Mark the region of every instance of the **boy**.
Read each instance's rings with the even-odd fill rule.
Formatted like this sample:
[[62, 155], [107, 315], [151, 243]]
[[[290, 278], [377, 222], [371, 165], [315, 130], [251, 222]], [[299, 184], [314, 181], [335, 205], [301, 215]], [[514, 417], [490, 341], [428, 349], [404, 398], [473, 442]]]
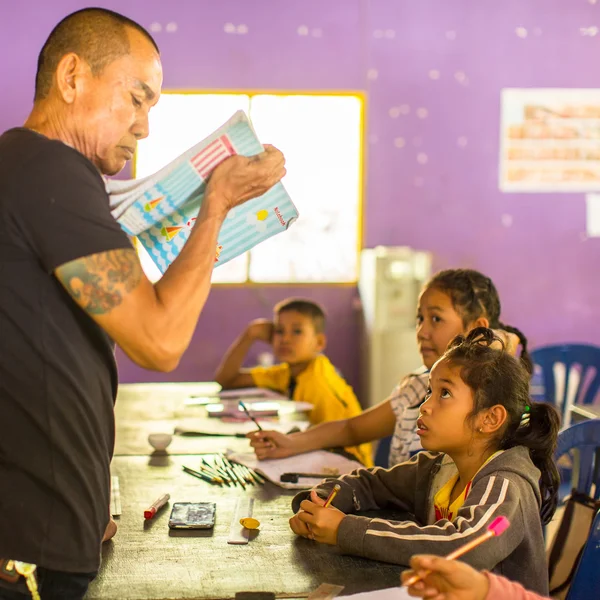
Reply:
[[[323, 422], [349, 418], [363, 412], [351, 388], [337, 372], [328, 358], [321, 353], [326, 346], [325, 325], [325, 315], [321, 307], [312, 301], [300, 299], [288, 299], [274, 306], [274, 323], [262, 318], [252, 321], [228, 350], [215, 376], [215, 380], [225, 389], [251, 387], [259, 387], [271, 389], [288, 396], [294, 400], [314, 404], [309, 416], [311, 426]], [[281, 363], [271, 367], [257, 367], [245, 370], [241, 366], [252, 344], [259, 340], [271, 344], [276, 358]], [[370, 443], [346, 449], [367, 466], [372, 466]]]

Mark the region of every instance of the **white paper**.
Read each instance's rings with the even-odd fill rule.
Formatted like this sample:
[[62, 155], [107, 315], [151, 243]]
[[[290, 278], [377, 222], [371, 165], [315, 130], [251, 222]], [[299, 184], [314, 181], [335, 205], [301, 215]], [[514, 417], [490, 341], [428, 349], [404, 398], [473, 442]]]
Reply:
[[324, 478], [301, 478], [298, 483], [280, 482], [280, 476], [285, 473], [324, 473], [337, 470], [336, 474], [332, 473], [332, 477], [349, 473], [364, 466], [357, 461], [351, 460], [334, 453], [321, 450], [281, 459], [265, 460], [259, 461], [254, 453], [246, 453], [240, 454], [228, 453], [228, 457], [232, 460], [247, 466], [279, 486], [286, 489], [308, 489], [318, 484]]
[[[215, 434], [229, 435], [246, 434], [257, 430], [256, 426], [252, 421], [230, 422], [224, 422], [218, 419], [185, 419], [182, 423], [177, 425], [174, 432], [176, 434], [190, 435]], [[303, 432], [310, 424], [306, 421], [290, 421], [282, 422], [276, 421], [272, 422], [261, 420], [261, 426], [266, 430], [271, 430], [286, 433], [296, 427]]]
[[590, 192], [600, 190], [600, 89], [503, 89], [501, 99], [501, 116], [499, 186], [503, 192]]
[[344, 596], [344, 600], [412, 600], [408, 593], [407, 589], [403, 587], [395, 587], [375, 591], [356, 594], [352, 595]]
[[587, 237], [600, 237], [600, 194], [588, 194], [586, 197], [586, 231]]

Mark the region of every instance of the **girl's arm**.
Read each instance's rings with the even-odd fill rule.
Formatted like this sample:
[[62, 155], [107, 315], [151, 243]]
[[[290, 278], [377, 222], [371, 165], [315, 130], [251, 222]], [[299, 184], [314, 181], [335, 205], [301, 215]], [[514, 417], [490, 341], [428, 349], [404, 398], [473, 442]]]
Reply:
[[[439, 455], [426, 452], [420, 452], [411, 459], [390, 469], [376, 467], [369, 469], [359, 469], [336, 479], [328, 479], [314, 488], [319, 497], [326, 498], [335, 484], [340, 484], [340, 490], [331, 504], [346, 514], [357, 512], [384, 509], [395, 509], [414, 513], [414, 496], [418, 479], [427, 479], [427, 471], [433, 467], [434, 461]], [[310, 492], [301, 492], [293, 498], [292, 506], [294, 513], [298, 511], [302, 501], [310, 498]], [[352, 517], [360, 520], [364, 517]]]
[[[422, 526], [414, 522], [399, 522], [376, 518], [372, 519], [349, 514], [341, 521], [337, 534], [337, 544], [344, 552], [386, 562], [408, 565], [412, 554], [427, 554], [446, 555], [486, 532], [488, 526], [499, 516], [506, 516], [512, 524], [502, 536], [487, 541], [475, 551], [466, 554], [462, 560], [479, 569], [491, 569], [510, 555], [521, 542], [524, 529], [520, 496], [527, 491], [515, 481], [494, 473], [477, 481], [453, 521], [439, 520], [435, 524]], [[402, 493], [395, 484], [390, 492], [394, 494]], [[337, 507], [346, 513], [345, 506]]]
[[315, 450], [326, 448], [355, 446], [391, 435], [395, 430], [396, 419], [389, 399], [352, 418], [322, 423], [303, 432], [289, 435], [285, 435], [274, 431], [261, 431], [248, 434], [257, 456], [261, 460], [271, 458], [281, 458]]

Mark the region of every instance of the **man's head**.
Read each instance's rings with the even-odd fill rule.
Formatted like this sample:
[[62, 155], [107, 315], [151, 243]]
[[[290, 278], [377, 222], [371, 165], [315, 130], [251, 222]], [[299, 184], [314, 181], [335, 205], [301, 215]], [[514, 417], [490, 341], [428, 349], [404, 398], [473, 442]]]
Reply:
[[158, 100], [162, 83], [162, 70], [158, 48], [149, 33], [134, 21], [108, 10], [97, 8], [90, 8], [78, 11], [66, 17], [54, 28], [39, 55], [35, 89], [34, 125], [40, 121], [42, 133], [49, 127], [58, 137], [84, 154], [105, 174], [116, 174], [133, 155], [138, 140], [148, 136], [148, 111]]
[[281, 302], [274, 307], [274, 330], [272, 344], [277, 359], [290, 364], [299, 364], [308, 362], [324, 349], [326, 344], [325, 330], [325, 315], [323, 309], [317, 304], [311, 301], [302, 299], [289, 299]]

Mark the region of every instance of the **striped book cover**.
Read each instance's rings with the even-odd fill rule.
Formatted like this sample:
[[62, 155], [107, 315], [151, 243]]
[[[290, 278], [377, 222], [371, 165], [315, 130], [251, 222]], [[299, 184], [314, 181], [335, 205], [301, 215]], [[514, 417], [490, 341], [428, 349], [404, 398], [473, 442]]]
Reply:
[[[109, 180], [107, 185], [112, 213], [126, 233], [137, 238], [163, 274], [178, 255], [190, 234], [202, 203], [209, 174], [223, 161], [235, 154], [251, 156], [264, 150], [243, 110], [238, 111], [221, 127], [210, 136], [149, 177], [136, 180]], [[215, 267], [223, 264], [252, 248], [259, 243], [287, 229], [298, 217], [298, 212], [282, 184], [278, 183], [265, 194], [231, 210], [223, 223], [215, 250]]]

